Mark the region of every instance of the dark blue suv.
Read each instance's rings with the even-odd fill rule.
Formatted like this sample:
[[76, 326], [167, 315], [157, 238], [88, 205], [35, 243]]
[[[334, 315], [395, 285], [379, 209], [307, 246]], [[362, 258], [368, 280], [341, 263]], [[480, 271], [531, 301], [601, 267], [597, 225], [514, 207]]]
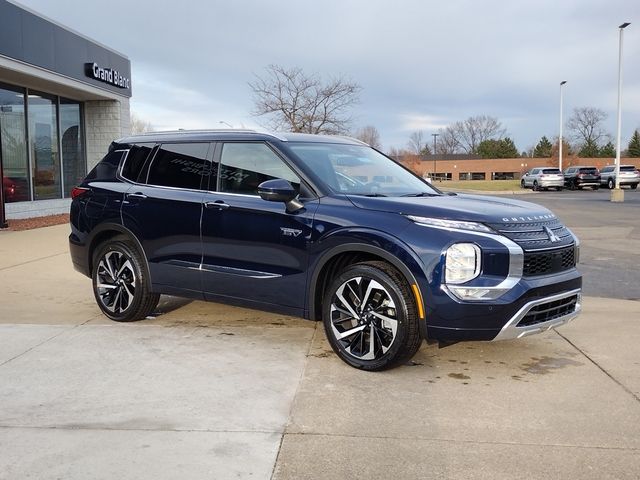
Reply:
[[155, 309], [160, 294], [210, 300], [322, 320], [332, 349], [349, 365], [367, 370], [380, 370], [406, 362], [414, 355], [423, 340], [445, 342], [509, 339], [544, 331], [575, 318], [581, 309], [581, 275], [576, 269], [579, 251], [578, 240], [549, 210], [531, 203], [480, 196], [442, 193], [397, 163], [363, 143], [349, 138], [295, 134], [267, 134], [248, 131], [181, 131], [127, 137], [113, 143], [107, 155], [72, 193], [70, 249], [75, 269], [92, 278], [95, 297], [103, 313], [117, 322], [143, 319]]

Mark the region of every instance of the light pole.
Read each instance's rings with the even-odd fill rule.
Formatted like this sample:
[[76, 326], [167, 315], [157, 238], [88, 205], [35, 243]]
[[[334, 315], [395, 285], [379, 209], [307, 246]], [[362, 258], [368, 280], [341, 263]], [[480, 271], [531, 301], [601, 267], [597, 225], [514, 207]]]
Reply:
[[435, 180], [436, 174], [436, 153], [437, 137], [440, 134], [435, 133], [433, 135], [432, 133], [433, 139], [433, 157], [434, 155], [433, 164], [433, 177]]
[[617, 114], [617, 135], [616, 148], [615, 171], [615, 188], [611, 193], [611, 202], [624, 202], [624, 191], [620, 189], [619, 177], [620, 167], [620, 159], [621, 127], [621, 114], [622, 80], [622, 66], [623, 44], [623, 32], [626, 27], [630, 25], [629, 21], [619, 25], [619, 54], [618, 77], [618, 91]]
[[563, 149], [563, 87], [568, 81], [560, 81], [560, 119], [559, 142], [559, 168], [561, 172], [563, 165], [562, 159]]

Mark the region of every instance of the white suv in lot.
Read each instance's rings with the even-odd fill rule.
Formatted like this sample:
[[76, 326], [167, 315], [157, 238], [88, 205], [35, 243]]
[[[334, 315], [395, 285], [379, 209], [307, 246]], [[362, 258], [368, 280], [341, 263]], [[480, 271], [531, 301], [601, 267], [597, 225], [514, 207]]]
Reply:
[[[619, 180], [620, 186], [628, 186], [632, 189], [636, 189], [640, 181], [640, 173], [636, 167], [632, 165], [620, 165], [620, 176]], [[600, 181], [602, 186], [606, 186], [610, 189], [615, 188], [616, 179], [615, 176], [615, 165], [609, 165], [604, 167], [600, 171], [601, 176]]]
[[521, 188], [531, 188], [535, 191], [546, 190], [549, 188], [554, 188], [557, 190], [562, 190], [564, 186], [564, 176], [558, 168], [546, 167], [536, 167], [523, 175], [520, 182]]

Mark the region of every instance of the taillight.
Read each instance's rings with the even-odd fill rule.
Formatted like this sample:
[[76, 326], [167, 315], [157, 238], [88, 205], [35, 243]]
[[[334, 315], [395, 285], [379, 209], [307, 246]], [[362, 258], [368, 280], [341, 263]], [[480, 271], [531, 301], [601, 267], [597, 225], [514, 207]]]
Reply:
[[88, 188], [80, 187], [74, 187], [71, 192], [71, 198], [74, 199], [83, 195], [90, 191], [89, 190]]

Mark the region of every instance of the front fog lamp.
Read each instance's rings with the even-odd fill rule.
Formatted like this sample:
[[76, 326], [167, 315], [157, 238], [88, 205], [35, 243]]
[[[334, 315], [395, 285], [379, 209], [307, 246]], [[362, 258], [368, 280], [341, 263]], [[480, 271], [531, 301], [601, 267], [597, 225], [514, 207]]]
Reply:
[[469, 281], [477, 277], [480, 273], [481, 261], [481, 252], [477, 245], [470, 243], [458, 243], [449, 247], [446, 251], [445, 276], [445, 283], [450, 284], [461, 284]]

